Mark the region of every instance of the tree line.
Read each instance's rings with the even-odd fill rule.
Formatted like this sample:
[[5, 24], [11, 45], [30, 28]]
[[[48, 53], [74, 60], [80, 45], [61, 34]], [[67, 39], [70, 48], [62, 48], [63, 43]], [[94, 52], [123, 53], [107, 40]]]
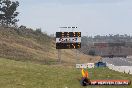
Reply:
[[90, 43], [91, 42], [132, 42], [132, 35], [124, 34], [125, 35], [117, 34], [113, 35], [115, 34], [110, 34], [108, 35], [103, 35], [89, 36], [83, 36], [82, 38], [82, 42], [84, 39], [84, 43], [86, 41]]

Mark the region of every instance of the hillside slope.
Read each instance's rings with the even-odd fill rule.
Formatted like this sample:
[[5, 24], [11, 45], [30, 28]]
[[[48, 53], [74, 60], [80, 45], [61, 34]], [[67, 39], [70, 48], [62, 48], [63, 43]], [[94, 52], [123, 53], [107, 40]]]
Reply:
[[[0, 27], [0, 57], [10, 59], [22, 61], [31, 61], [36, 63], [47, 64], [55, 64], [58, 60], [58, 52], [55, 47], [55, 43], [54, 38], [52, 38], [38, 30], [34, 30], [26, 28], [6, 28]], [[80, 53], [79, 54], [77, 58], [76, 55], [76, 50], [61, 50], [61, 53], [62, 63], [74, 64], [75, 63], [93, 62], [95, 62], [101, 58], [98, 57], [93, 57]]]

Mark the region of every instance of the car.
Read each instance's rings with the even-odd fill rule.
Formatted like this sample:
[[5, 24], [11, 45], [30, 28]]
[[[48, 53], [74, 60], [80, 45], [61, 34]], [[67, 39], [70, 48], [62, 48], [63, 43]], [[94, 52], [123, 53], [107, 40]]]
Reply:
[[95, 67], [106, 67], [106, 63], [100, 61], [100, 62], [95, 63]]

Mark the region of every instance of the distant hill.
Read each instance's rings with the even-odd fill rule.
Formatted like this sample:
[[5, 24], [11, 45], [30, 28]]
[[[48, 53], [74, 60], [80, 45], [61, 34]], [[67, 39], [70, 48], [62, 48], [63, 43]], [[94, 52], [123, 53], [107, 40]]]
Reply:
[[[1, 58], [5, 58], [14, 60], [23, 61], [29, 61], [37, 63], [46, 64], [56, 64], [58, 60], [58, 53], [55, 47], [55, 38], [49, 36], [45, 33], [42, 33], [41, 30], [33, 30], [29, 28], [8, 28], [0, 27], [0, 56]], [[94, 57], [86, 55], [80, 52], [77, 58], [76, 55], [76, 51], [74, 50], [61, 50], [61, 53], [62, 63], [65, 64], [83, 63], [87, 61], [88, 62], [95, 62], [99, 60], [101, 58], [99, 57]]]

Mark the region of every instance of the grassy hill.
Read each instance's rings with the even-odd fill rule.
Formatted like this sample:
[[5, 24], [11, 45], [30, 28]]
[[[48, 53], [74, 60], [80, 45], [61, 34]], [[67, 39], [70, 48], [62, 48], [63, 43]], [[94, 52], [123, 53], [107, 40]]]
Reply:
[[[132, 85], [128, 86], [93, 86], [83, 87], [81, 86], [79, 81], [78, 80], [81, 76], [81, 74], [80, 69], [77, 69], [73, 67], [68, 67], [61, 65], [60, 66], [48, 65], [37, 64], [29, 62], [23, 62], [6, 59], [0, 58], [0, 88], [94, 88], [92, 87], [97, 88], [132, 88]], [[88, 69], [89, 73], [90, 79], [127, 79], [132, 80], [132, 75], [125, 74], [113, 71], [106, 68], [97, 68], [93, 69]]]
[[[55, 38], [53, 38], [49, 36], [48, 35], [43, 33], [39, 30], [33, 30], [29, 28], [6, 28], [0, 27], [0, 57], [10, 59], [22, 61], [29, 61], [37, 63], [46, 64], [56, 64], [58, 60], [58, 53], [55, 47]], [[100, 57], [92, 57], [84, 54], [80, 52], [77, 58], [76, 55], [76, 50], [61, 50], [61, 56], [63, 65], [64, 64], [72, 65], [76, 63], [93, 62], [99, 61]]]

